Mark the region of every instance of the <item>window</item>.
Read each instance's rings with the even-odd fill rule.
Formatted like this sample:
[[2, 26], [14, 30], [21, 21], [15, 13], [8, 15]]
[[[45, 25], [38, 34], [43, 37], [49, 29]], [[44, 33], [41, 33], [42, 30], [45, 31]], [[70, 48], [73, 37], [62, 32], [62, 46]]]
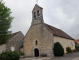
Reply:
[[34, 11], [34, 18], [36, 18], [36, 13]]
[[36, 39], [36, 46], [38, 42], [37, 41]]
[[11, 51], [15, 51], [15, 47], [12, 47], [11, 45]]
[[39, 9], [37, 12], [37, 16], [39, 16]]
[[73, 43], [71, 42], [72, 47], [73, 45]]

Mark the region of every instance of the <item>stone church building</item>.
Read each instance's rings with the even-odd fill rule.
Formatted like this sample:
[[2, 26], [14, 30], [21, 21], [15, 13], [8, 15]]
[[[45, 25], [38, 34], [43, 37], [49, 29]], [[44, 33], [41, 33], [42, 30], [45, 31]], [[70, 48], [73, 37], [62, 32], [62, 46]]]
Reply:
[[24, 54], [27, 56], [39, 56], [44, 53], [45, 54], [47, 54], [47, 56], [53, 56], [53, 51], [54, 43], [56, 42], [60, 42], [63, 47], [65, 52], [63, 53], [66, 53], [66, 47], [69, 46], [72, 48], [70, 49], [75, 49], [75, 44], [74, 39], [60, 29], [56, 28], [45, 23], [44, 24], [43, 15], [43, 8], [39, 6], [36, 4], [32, 12], [32, 22], [30, 27], [26, 35], [25, 34], [24, 42], [24, 46], [23, 44], [24, 48], [23, 47], [24, 51]]

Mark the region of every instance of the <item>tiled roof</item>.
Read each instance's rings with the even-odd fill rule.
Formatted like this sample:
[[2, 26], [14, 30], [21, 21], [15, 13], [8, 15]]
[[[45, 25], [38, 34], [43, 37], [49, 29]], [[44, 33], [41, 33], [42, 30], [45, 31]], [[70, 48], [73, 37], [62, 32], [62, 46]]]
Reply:
[[45, 23], [43, 24], [56, 36], [57, 36], [69, 39], [73, 40], [75, 40], [63, 31], [62, 30], [49, 25]]
[[79, 38], [78, 40], [75, 40], [75, 42], [79, 42]]

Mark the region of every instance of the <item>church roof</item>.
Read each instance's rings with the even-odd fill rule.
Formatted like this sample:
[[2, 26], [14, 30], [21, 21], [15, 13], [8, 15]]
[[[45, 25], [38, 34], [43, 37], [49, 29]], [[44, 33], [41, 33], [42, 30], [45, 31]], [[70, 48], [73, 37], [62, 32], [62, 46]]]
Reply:
[[75, 40], [63, 31], [62, 30], [49, 25], [45, 23], [44, 24], [54, 35], [55, 36], [63, 37], [64, 38], [73, 40]]
[[34, 11], [35, 7], [39, 7], [39, 8], [43, 9], [43, 8], [36, 4], [35, 5], [33, 9]]
[[37, 6], [41, 8], [42, 10], [43, 8], [36, 4], [34, 5]]

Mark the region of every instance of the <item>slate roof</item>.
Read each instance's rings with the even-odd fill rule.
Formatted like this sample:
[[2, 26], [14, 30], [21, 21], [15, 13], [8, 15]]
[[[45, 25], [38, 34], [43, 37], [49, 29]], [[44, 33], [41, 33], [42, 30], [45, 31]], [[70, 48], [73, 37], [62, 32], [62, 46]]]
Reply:
[[9, 39], [7, 40], [9, 40], [14, 37], [14, 36], [20, 32], [21, 31], [13, 33], [12, 33]]
[[62, 30], [49, 25], [45, 23], [44, 24], [54, 35], [55, 36], [63, 37], [64, 38], [73, 40], [75, 40], [63, 31]]

